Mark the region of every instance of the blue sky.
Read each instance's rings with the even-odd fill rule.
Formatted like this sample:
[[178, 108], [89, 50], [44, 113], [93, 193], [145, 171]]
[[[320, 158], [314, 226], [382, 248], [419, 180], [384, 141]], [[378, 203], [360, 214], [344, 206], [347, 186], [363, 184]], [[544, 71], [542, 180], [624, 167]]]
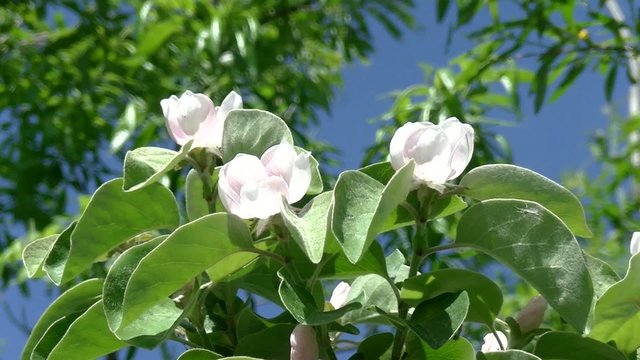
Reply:
[[[343, 153], [341, 170], [358, 168], [365, 148], [373, 142], [376, 126], [369, 122], [388, 110], [393, 102], [389, 99], [382, 99], [385, 94], [421, 82], [424, 74], [417, 64], [422, 62], [438, 66], [445, 66], [450, 59], [473, 46], [460, 35], [455, 37], [449, 52], [445, 54], [446, 28], [435, 23], [432, 2], [419, 2], [415, 15], [422, 28], [418, 31], [406, 33], [400, 41], [395, 41], [378, 25], [374, 25], [372, 32], [376, 51], [368, 65], [356, 64], [344, 70], [345, 88], [338, 90], [331, 114], [322, 116], [320, 128], [311, 131], [315, 136], [336, 146]], [[546, 106], [535, 116], [532, 111], [532, 100], [527, 98], [523, 102], [524, 108], [523, 121], [515, 127], [501, 127], [495, 129], [507, 138], [513, 149], [515, 163], [559, 181], [563, 172], [590, 168], [591, 172], [595, 171], [594, 163], [589, 152], [588, 139], [596, 129], [605, 127], [608, 121], [603, 112], [605, 101], [603, 93], [603, 79], [599, 74], [585, 73], [560, 101]], [[30, 299], [23, 298], [16, 287], [11, 287], [4, 293], [0, 294], [0, 305], [9, 306], [19, 318], [24, 313], [29, 324], [33, 324], [49, 303], [51, 298], [42, 283], [32, 283]], [[0, 309], [0, 360], [17, 359], [27, 337], [8, 322], [6, 312]], [[625, 110], [626, 92], [623, 81], [619, 81], [613, 97], [618, 100], [621, 109]], [[137, 357], [143, 359], [156, 359], [158, 354]]]

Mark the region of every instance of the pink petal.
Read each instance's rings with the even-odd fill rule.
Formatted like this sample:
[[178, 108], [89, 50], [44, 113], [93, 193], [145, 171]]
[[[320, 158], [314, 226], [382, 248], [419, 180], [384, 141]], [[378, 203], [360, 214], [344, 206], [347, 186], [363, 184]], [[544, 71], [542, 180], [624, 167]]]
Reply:
[[319, 359], [319, 350], [314, 329], [310, 326], [306, 325], [297, 325], [294, 329], [290, 337], [291, 352], [290, 353], [290, 360], [315, 360]]
[[459, 122], [457, 118], [448, 118], [441, 124], [442, 130], [446, 133], [449, 140], [453, 147], [451, 156], [450, 165], [454, 172], [449, 179], [453, 179], [457, 177], [462, 173], [469, 163], [472, 157], [474, 148], [474, 130], [470, 125]]
[[289, 192], [287, 198], [289, 204], [292, 204], [300, 200], [307, 192], [311, 182], [311, 176], [310, 153], [303, 152], [297, 156], [294, 162], [293, 170], [290, 182], [288, 184]]
[[334, 309], [338, 309], [344, 306], [351, 288], [349, 284], [343, 281], [335, 287], [332, 293], [331, 297], [329, 301], [332, 305]]
[[160, 102], [163, 112], [165, 119], [165, 124], [168, 132], [171, 138], [179, 145], [183, 145], [192, 138], [184, 133], [179, 124], [177, 119], [178, 109], [178, 99], [174, 94], [171, 97], [164, 99]]
[[217, 109], [217, 115], [223, 123], [228, 113], [232, 110], [237, 109], [242, 109], [243, 103], [241, 96], [234, 91], [231, 91], [225, 98]]
[[236, 194], [240, 194], [241, 189], [246, 182], [259, 182], [267, 178], [269, 175], [264, 167], [258, 158], [252, 155], [244, 154], [238, 154], [228, 163], [223, 166], [221, 173], [225, 172], [230, 186]]
[[282, 144], [275, 145], [266, 150], [262, 156], [261, 161], [271, 176], [272, 175], [282, 177], [286, 183], [290, 183], [293, 172], [294, 163], [297, 156], [295, 149], [292, 145], [285, 143], [280, 143]]

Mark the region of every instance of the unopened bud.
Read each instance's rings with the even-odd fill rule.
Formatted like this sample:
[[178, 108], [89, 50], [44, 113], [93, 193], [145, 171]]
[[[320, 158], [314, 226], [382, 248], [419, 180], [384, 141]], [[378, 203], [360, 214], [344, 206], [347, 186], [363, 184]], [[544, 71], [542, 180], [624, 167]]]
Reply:
[[319, 360], [319, 352], [318, 345], [316, 341], [316, 335], [314, 330], [311, 326], [305, 325], [297, 325], [294, 329], [290, 337], [291, 350], [290, 355], [290, 360]]
[[546, 301], [542, 296], [538, 295], [531, 300], [520, 312], [516, 318], [516, 320], [520, 327], [521, 332], [525, 333], [539, 328], [543, 321], [545, 312], [548, 305]]

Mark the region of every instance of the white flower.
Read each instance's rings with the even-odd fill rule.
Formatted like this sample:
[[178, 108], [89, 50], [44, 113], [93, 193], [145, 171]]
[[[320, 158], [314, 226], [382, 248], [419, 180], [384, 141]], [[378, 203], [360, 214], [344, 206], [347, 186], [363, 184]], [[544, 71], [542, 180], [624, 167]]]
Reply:
[[311, 180], [310, 155], [306, 153], [297, 154], [294, 147], [289, 144], [284, 143], [270, 147], [259, 159], [254, 155], [239, 154], [221, 168], [218, 183], [218, 191], [222, 202], [228, 211], [244, 219], [256, 218], [265, 219], [280, 212], [282, 196], [286, 199], [289, 204], [299, 201], [308, 190]]
[[220, 148], [222, 141], [222, 135], [224, 126], [224, 122], [229, 111], [242, 108], [242, 100], [240, 96], [233, 91], [227, 95], [220, 107], [215, 107], [210, 98], [203, 94], [195, 94], [190, 91], [186, 91], [179, 98], [174, 95], [160, 102], [166, 122], [166, 124], [170, 137], [179, 145], [183, 145], [193, 139], [192, 147]]
[[499, 343], [493, 333], [486, 334], [483, 338], [483, 343], [481, 349], [482, 352], [492, 352], [505, 350], [507, 348], [508, 340], [505, 334], [500, 331], [495, 331], [503, 348], [501, 348]]
[[306, 325], [297, 325], [291, 334], [290, 339], [291, 350], [290, 355], [290, 360], [317, 360], [319, 357], [319, 350], [314, 329], [310, 326]]
[[338, 284], [333, 291], [331, 297], [329, 301], [331, 305], [332, 305], [334, 309], [338, 309], [344, 306], [346, 302], [349, 292], [351, 288], [349, 284], [343, 281]]
[[520, 327], [521, 332], [525, 333], [539, 328], [543, 321], [545, 312], [548, 305], [546, 301], [542, 296], [538, 295], [531, 300], [517, 315], [516, 320]]
[[640, 251], [640, 232], [634, 232], [630, 243], [630, 252], [632, 256], [637, 255]]
[[439, 190], [443, 189], [442, 184], [459, 176], [471, 160], [474, 147], [474, 130], [470, 125], [461, 123], [457, 118], [451, 117], [436, 125], [429, 122], [415, 123], [406, 123], [395, 132], [390, 143], [390, 156], [392, 167], [396, 170], [400, 169], [411, 160], [415, 160], [414, 180]]

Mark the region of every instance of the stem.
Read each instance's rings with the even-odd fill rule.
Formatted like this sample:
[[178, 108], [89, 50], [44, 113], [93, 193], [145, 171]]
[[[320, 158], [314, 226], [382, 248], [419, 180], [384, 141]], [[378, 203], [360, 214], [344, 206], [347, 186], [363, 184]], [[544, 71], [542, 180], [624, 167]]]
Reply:
[[322, 325], [321, 327], [320, 325], [321, 335], [321, 346], [324, 347], [329, 360], [337, 360], [337, 357], [333, 349], [331, 342], [329, 338], [328, 330], [326, 325]]
[[203, 186], [203, 199], [207, 202], [208, 206], [209, 213], [211, 214], [216, 212], [216, 204], [217, 190], [211, 180], [211, 176], [210, 176], [207, 168], [205, 171], [199, 173]]
[[328, 256], [319, 263], [314, 270], [313, 274], [312, 275], [309, 279], [307, 283], [307, 287], [311, 289], [313, 286], [319, 275], [326, 264], [337, 255], [337, 254], [338, 253]]
[[468, 245], [464, 245], [453, 243], [448, 244], [440, 245], [428, 248], [424, 250], [423, 249], [422, 255], [425, 257], [432, 254], [440, 251], [452, 249], [462, 247], [468, 247]]
[[[410, 268], [408, 278], [416, 276], [424, 258], [424, 252], [423, 248], [427, 243], [427, 238], [426, 223], [416, 223], [416, 230], [414, 238], [412, 242], [413, 248], [413, 252], [410, 261]], [[408, 328], [404, 327], [398, 327], [394, 339], [391, 359], [398, 360], [403, 359], [405, 341], [408, 333]], [[402, 319], [407, 319], [408, 315], [409, 306], [398, 297], [398, 316]]]
[[255, 248], [246, 249], [245, 251], [251, 252], [271, 258], [279, 262], [283, 265], [287, 265], [287, 261], [286, 258], [278, 254], [267, 251], [260, 249], [253, 247]]

